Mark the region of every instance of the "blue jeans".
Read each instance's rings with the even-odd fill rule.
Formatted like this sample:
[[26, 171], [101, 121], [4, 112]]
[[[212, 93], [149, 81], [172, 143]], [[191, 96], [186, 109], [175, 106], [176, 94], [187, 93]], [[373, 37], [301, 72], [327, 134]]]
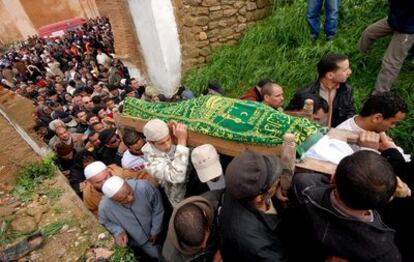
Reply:
[[311, 30], [311, 35], [318, 35], [320, 30], [320, 15], [323, 3], [324, 1], [325, 3], [326, 16], [325, 23], [325, 30], [326, 36], [333, 36], [336, 34], [338, 14], [339, 12], [339, 0], [307, 0], [307, 20]]

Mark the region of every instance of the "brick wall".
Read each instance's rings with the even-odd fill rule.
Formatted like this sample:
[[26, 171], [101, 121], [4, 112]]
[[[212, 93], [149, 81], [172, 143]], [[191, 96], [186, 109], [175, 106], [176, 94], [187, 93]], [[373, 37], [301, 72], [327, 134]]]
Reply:
[[270, 0], [173, 0], [178, 26], [178, 30], [182, 47], [182, 67], [184, 71], [206, 62], [207, 59], [212, 50], [224, 45], [230, 45], [236, 43], [247, 26], [264, 17], [270, 12]]

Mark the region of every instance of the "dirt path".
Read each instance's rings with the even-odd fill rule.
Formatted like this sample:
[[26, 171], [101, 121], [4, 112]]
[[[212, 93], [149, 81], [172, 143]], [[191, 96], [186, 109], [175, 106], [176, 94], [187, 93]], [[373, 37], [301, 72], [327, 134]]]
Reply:
[[[0, 247], [0, 251], [10, 246], [22, 239], [21, 235], [27, 234], [36, 230], [48, 228], [53, 229], [41, 248], [34, 251], [19, 261], [78, 261], [94, 257], [92, 247], [111, 247], [112, 243], [111, 237], [86, 208], [68, 184], [65, 177], [58, 172], [53, 178], [44, 181], [40, 186], [30, 201], [26, 203], [21, 202], [11, 194], [16, 182], [16, 177], [19, 169], [27, 164], [32, 163], [40, 159], [6, 120], [0, 116]], [[30, 117], [25, 119], [31, 121]], [[0, 103], [2, 99], [0, 95]]]
[[21, 138], [19, 134], [13, 129], [3, 117], [0, 117], [0, 186], [1, 184], [0, 191], [10, 191], [14, 187], [15, 181], [15, 177], [14, 175], [18, 169], [26, 164], [40, 159], [38, 157], [35, 153]]

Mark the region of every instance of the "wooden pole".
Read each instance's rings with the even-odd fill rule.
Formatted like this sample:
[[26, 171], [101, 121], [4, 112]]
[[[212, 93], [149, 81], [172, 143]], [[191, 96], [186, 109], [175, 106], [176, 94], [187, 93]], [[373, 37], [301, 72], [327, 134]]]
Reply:
[[309, 118], [309, 119], [313, 120], [314, 103], [315, 102], [311, 99], [306, 99], [304, 105], [303, 109], [304, 117]]

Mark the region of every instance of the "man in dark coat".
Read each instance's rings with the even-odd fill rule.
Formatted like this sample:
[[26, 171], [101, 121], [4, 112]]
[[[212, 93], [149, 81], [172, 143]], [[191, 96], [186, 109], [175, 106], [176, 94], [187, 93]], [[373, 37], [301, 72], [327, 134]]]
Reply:
[[222, 257], [224, 261], [285, 261], [284, 253], [284, 249], [278, 235], [278, 230], [279, 218], [271, 199], [275, 193], [279, 184], [279, 178], [282, 172], [282, 166], [279, 160], [273, 156], [265, 155], [249, 151], [245, 151], [233, 160], [227, 168], [225, 178], [226, 186], [226, 190], [221, 210], [219, 214], [219, 231]]
[[99, 138], [101, 145], [97, 151], [97, 158], [103, 162], [107, 165], [113, 164], [117, 164], [118, 166], [122, 166], [121, 161], [123, 154], [127, 147], [121, 141], [119, 137], [116, 133], [116, 129], [112, 128], [103, 130], [100, 134]]
[[342, 54], [338, 54], [330, 53], [321, 58], [317, 66], [319, 76], [317, 81], [298, 91], [295, 95], [292, 101], [296, 101], [298, 96], [302, 96], [306, 94], [311, 94], [320, 95], [328, 104], [329, 108], [327, 126], [335, 127], [339, 124], [356, 114], [354, 104], [352, 88], [346, 81], [351, 74], [350, 63], [348, 57]]
[[397, 185], [397, 179], [391, 166], [385, 158], [374, 152], [363, 150], [344, 158], [339, 164], [331, 184], [328, 178], [320, 174], [296, 174], [293, 179], [293, 203], [297, 204], [296, 216], [290, 219], [291, 226], [287, 230], [293, 238], [289, 244], [294, 246], [290, 254], [292, 261], [325, 261], [335, 258], [339, 258], [348, 261], [383, 261], [396, 262], [401, 261], [401, 256], [394, 242], [394, 230], [385, 225], [376, 209], [390, 200], [395, 192]]

